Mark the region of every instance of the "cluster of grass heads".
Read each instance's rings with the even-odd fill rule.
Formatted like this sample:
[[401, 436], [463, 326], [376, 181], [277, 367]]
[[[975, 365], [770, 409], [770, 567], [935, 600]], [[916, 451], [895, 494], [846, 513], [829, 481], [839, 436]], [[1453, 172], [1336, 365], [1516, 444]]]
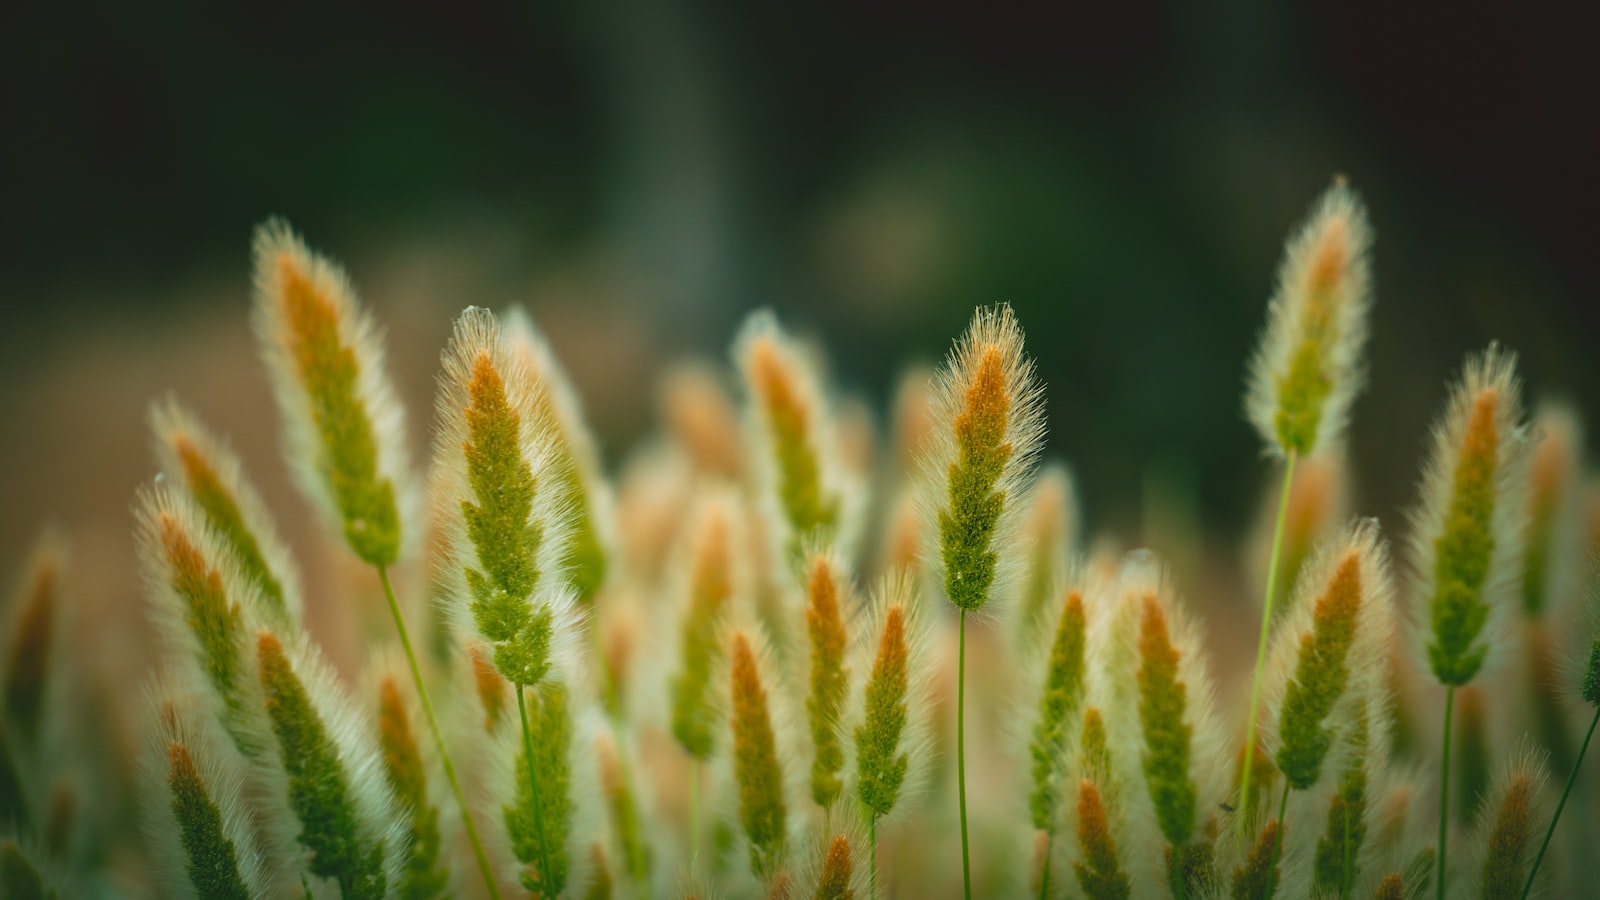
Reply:
[[[431, 466], [416, 472], [377, 326], [341, 269], [276, 220], [256, 234], [254, 321], [283, 422], [285, 456], [334, 544], [370, 576], [391, 621], [365, 632], [370, 658], [361, 679], [340, 679], [301, 622], [308, 605], [371, 602], [366, 597], [310, 596], [271, 516], [230, 447], [175, 397], [156, 402], [149, 417], [159, 475], [137, 492], [135, 523], [160, 664], [143, 691], [139, 842], [120, 845], [96, 819], [94, 753], [70, 752], [85, 686], [63, 632], [64, 539], [47, 537], [25, 570], [6, 625], [0, 765], [0, 880], [6, 896], [393, 897], [618, 896], [1248, 898], [1580, 895], [1597, 803], [1569, 804], [1600, 712], [1600, 598], [1585, 597], [1582, 435], [1572, 412], [1549, 401], [1526, 419], [1513, 355], [1495, 346], [1470, 357], [1440, 406], [1411, 518], [1397, 529], [1346, 514], [1350, 477], [1340, 449], [1363, 374], [1373, 234], [1358, 196], [1336, 181], [1289, 240], [1246, 393], [1246, 414], [1283, 470], [1258, 576], [1264, 602], [1211, 627], [1260, 629], [1248, 685], [1214, 679], [1203, 623], [1155, 551], [1084, 543], [1065, 466], [1042, 466], [1044, 393], [1010, 307], [980, 308], [938, 372], [910, 374], [896, 404], [891, 452], [878, 456], [871, 420], [828, 382], [817, 352], [762, 311], [738, 333], [727, 373], [688, 369], [667, 378], [665, 433], [609, 477], [556, 355], [524, 312], [463, 311], [442, 357]], [[1546, 773], [1568, 772], [1559, 796]]]

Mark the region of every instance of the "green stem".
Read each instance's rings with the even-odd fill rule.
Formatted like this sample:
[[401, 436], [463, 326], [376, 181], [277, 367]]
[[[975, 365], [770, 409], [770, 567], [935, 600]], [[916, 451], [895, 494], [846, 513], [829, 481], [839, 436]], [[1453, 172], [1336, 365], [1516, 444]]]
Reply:
[[1447, 686], [1443, 729], [1440, 786], [1440, 813], [1438, 835], [1436, 886], [1436, 895], [1439, 900], [1444, 900], [1446, 893], [1445, 883], [1448, 830], [1448, 803], [1450, 790], [1449, 773], [1449, 764], [1454, 690], [1454, 686]]
[[876, 829], [877, 813], [872, 811], [869, 815], [869, 849], [870, 895], [871, 900], [876, 900], [876, 880], [877, 862]]
[[1267, 896], [1270, 897], [1275, 894], [1279, 881], [1277, 869], [1285, 832], [1285, 823], [1287, 804], [1290, 788], [1286, 781], [1281, 797], [1277, 821], [1277, 831], [1275, 835], [1272, 862], [1268, 875], [1271, 888]]
[[[1249, 804], [1249, 789], [1254, 767], [1256, 715], [1259, 702], [1261, 678], [1267, 647], [1275, 595], [1277, 573], [1297, 453], [1291, 450], [1286, 454], [1283, 478], [1268, 566], [1262, 617], [1246, 724], [1246, 733], [1239, 799], [1239, 807], [1244, 810]], [[1251, 820], [1256, 810], [1250, 808], [1247, 815], [1238, 816], [1238, 821], [1242, 824]]]
[[965, 780], [964, 745], [964, 679], [965, 657], [965, 620], [966, 610], [962, 608], [959, 615], [957, 741], [958, 783], [964, 895], [965, 900], [971, 900], [972, 894], [971, 885]]
[[[527, 760], [532, 803], [534, 808], [534, 824], [540, 858], [541, 888], [547, 888], [551, 871], [537, 777], [535, 771], [535, 760], [524, 695], [524, 685], [514, 685], [521, 722], [525, 756]], [[554, 895], [545, 890], [546, 896], [554, 897]]]
[[1039, 895], [1039, 900], [1047, 900], [1048, 895], [1052, 842], [1050, 834], [1046, 831], [1047, 841], [1042, 865]]
[[1573, 787], [1581, 764], [1597, 726], [1600, 722], [1600, 706], [1590, 724], [1570, 772], [1559, 802], [1526, 880], [1521, 896], [1524, 900], [1528, 897], [1534, 882], [1536, 874], [1541, 864], [1559, 819]]
[[489, 895], [494, 900], [500, 900], [500, 892], [441, 731], [400, 610], [385, 567], [379, 564], [377, 570], [429, 727], [439, 753], [442, 766], [460, 809], [465, 829]]

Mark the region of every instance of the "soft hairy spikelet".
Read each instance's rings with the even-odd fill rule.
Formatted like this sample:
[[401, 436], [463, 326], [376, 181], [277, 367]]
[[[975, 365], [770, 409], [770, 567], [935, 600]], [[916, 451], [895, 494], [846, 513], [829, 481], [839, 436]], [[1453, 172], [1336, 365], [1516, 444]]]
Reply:
[[886, 576], [873, 601], [871, 623], [858, 646], [862, 669], [870, 671], [858, 709], [854, 715], [855, 785], [858, 798], [872, 816], [889, 816], [908, 787], [919, 784], [927, 772], [928, 715], [934, 701], [927, 693], [932, 685], [928, 664], [927, 632], [913, 579], [900, 572]]
[[513, 357], [520, 361], [539, 388], [535, 395], [535, 412], [550, 434], [556, 474], [569, 507], [570, 534], [567, 567], [581, 603], [589, 603], [605, 582], [614, 553], [613, 496], [602, 471], [599, 454], [575, 390], [547, 341], [521, 307], [514, 307], [507, 315], [503, 336]]
[[450, 611], [460, 630], [490, 645], [496, 670], [514, 685], [538, 684], [571, 649], [576, 616], [571, 590], [560, 577], [568, 531], [565, 501], [559, 483], [562, 469], [554, 452], [549, 424], [538, 415], [540, 393], [524, 365], [509, 352], [493, 314], [471, 307], [460, 316], [443, 358], [438, 413], [441, 429], [435, 445], [436, 470], [440, 481], [438, 517], [450, 535], [443, 581]]
[[1374, 892], [1374, 900], [1405, 900], [1407, 895], [1405, 882], [1401, 874], [1396, 872], [1391, 872], [1384, 877]]
[[1086, 690], [1086, 650], [1088, 626], [1081, 588], [1071, 587], [1061, 591], [1062, 599], [1050, 632], [1053, 636], [1043, 673], [1043, 683], [1033, 721], [1029, 750], [1032, 766], [1032, 779], [1029, 803], [1035, 829], [1053, 833], [1063, 797], [1062, 781], [1070, 754], [1069, 739], [1080, 719], [1079, 712]]
[[1320, 551], [1297, 584], [1294, 611], [1278, 627], [1267, 677], [1266, 709], [1271, 720], [1264, 734], [1278, 768], [1292, 789], [1307, 790], [1320, 780], [1328, 752], [1348, 736], [1371, 690], [1390, 636], [1392, 593], [1386, 552], [1376, 520], [1356, 520]]
[[830, 807], [842, 789], [841, 773], [845, 762], [840, 730], [850, 682], [850, 671], [845, 659], [849, 641], [845, 614], [840, 604], [848, 601], [846, 576], [837, 562], [824, 555], [814, 555], [810, 562], [805, 615], [810, 646], [809, 690], [806, 705], [814, 752], [811, 770], [812, 799], [821, 807]]
[[671, 682], [672, 719], [671, 730], [675, 739], [692, 756], [701, 760], [709, 758], [714, 747], [713, 728], [715, 722], [713, 672], [722, 655], [717, 636], [733, 588], [731, 534], [734, 511], [726, 502], [717, 501], [708, 504], [702, 511], [693, 533], [687, 603], [681, 623], [680, 670]]
[[379, 740], [382, 749], [385, 775], [398, 803], [409, 817], [409, 848], [406, 856], [403, 880], [397, 887], [399, 896], [405, 900], [428, 900], [443, 893], [448, 881], [448, 864], [442, 857], [438, 806], [429, 785], [431, 774], [415, 734], [413, 707], [404, 693], [400, 676], [387, 671], [378, 680]]
[[273, 630], [261, 629], [256, 636], [256, 660], [268, 718], [278, 742], [279, 759], [288, 780], [289, 803], [300, 823], [299, 842], [312, 854], [307, 869], [314, 876], [337, 880], [344, 898], [379, 898], [402, 878], [400, 861], [406, 857], [407, 832], [384, 774], [382, 755], [373, 737], [376, 730], [342, 690], [334, 674], [313, 647], [299, 640], [286, 644]]
[[1279, 841], [1280, 822], [1272, 818], [1262, 829], [1243, 864], [1234, 869], [1231, 896], [1236, 900], [1266, 900], [1274, 896], [1278, 881]]
[[1446, 410], [1433, 428], [1431, 454], [1424, 471], [1420, 505], [1413, 513], [1412, 558], [1415, 580], [1417, 639], [1426, 666], [1444, 686], [1462, 686], [1472, 681], [1503, 642], [1499, 635], [1515, 601], [1527, 508], [1524, 491], [1525, 438], [1514, 356], [1492, 345], [1484, 353], [1468, 358], [1460, 383], [1453, 390]]
[[1543, 795], [1548, 776], [1544, 752], [1525, 737], [1513, 750], [1507, 764], [1487, 792], [1473, 842], [1479, 861], [1479, 884], [1475, 894], [1485, 900], [1513, 900], [1520, 897], [1544, 827], [1549, 820], [1550, 810]]
[[197, 715], [192, 700], [170, 685], [159, 684], [147, 694], [147, 737], [141, 762], [142, 804], [151, 857], [166, 896], [240, 900], [271, 895], [275, 890], [254, 834], [251, 808], [246, 799], [247, 763], [226, 740], [216, 740], [208, 716]]
[[1118, 851], [1100, 789], [1094, 780], [1086, 778], [1079, 780], [1077, 791], [1077, 836], [1081, 853], [1073, 865], [1080, 889], [1091, 900], [1127, 900], [1131, 894], [1130, 881], [1119, 860]]
[[1022, 332], [1009, 305], [978, 309], [966, 333], [955, 346], [940, 373], [933, 400], [934, 426], [922, 456], [923, 485], [921, 502], [930, 532], [939, 534], [939, 552], [932, 561], [951, 603], [971, 613], [999, 594], [1023, 561], [1012, 541], [1022, 509], [1021, 499], [1043, 440], [1043, 393], [1035, 378], [1033, 362], [1024, 356]]
[[240, 460], [226, 442], [216, 436], [176, 399], [170, 396], [152, 406], [149, 416], [156, 457], [165, 476], [183, 487], [204, 515], [205, 520], [235, 557], [241, 572], [257, 586], [267, 610], [285, 616], [284, 623], [299, 621], [302, 604], [300, 574], [265, 505], [245, 475]]
[[1373, 749], [1369, 736], [1369, 725], [1364, 712], [1357, 720], [1355, 729], [1349, 738], [1352, 754], [1338, 778], [1336, 790], [1330, 800], [1324, 833], [1317, 840], [1314, 862], [1313, 883], [1316, 891], [1332, 896], [1347, 897], [1360, 872], [1360, 859], [1367, 828], [1368, 770]]
[[1369, 253], [1373, 237], [1364, 205], [1356, 193], [1340, 178], [1320, 197], [1303, 224], [1287, 244], [1258, 348], [1251, 362], [1246, 400], [1247, 413], [1272, 454], [1304, 456], [1336, 442], [1346, 423], [1349, 408], [1363, 381], [1362, 355], [1366, 341], [1371, 298]]
[[[531, 690], [528, 719], [533, 755], [532, 780], [526, 751], [517, 743], [515, 804], [505, 807], [503, 812], [514, 855], [522, 866], [522, 885], [531, 892], [552, 898], [560, 895], [570, 881], [572, 859], [568, 849], [577, 810], [572, 787], [573, 776], [570, 755], [575, 726], [570, 690], [561, 681], [547, 680]], [[537, 780], [537, 798], [534, 794], [533, 780]]]
[[786, 855], [788, 826], [783, 773], [780, 762], [767, 688], [763, 681], [757, 655], [761, 640], [744, 630], [733, 630], [729, 641], [732, 757], [739, 798], [740, 819], [748, 844], [751, 870], [758, 879], [768, 883], [782, 871]]
[[242, 574], [235, 559], [192, 500], [168, 484], [160, 483], [141, 493], [136, 505], [138, 536], [147, 596], [151, 602], [153, 623], [165, 644], [172, 650], [173, 675], [192, 683], [193, 692], [214, 698], [218, 712], [236, 747], [248, 758], [259, 760], [271, 741], [261, 712], [253, 649], [247, 645], [254, 625], [271, 614], [254, 583]]
[[715, 478], [736, 481], [746, 467], [737, 414], [728, 390], [717, 372], [704, 363], [689, 363], [675, 367], [663, 378], [659, 401], [661, 418], [677, 443], [683, 447], [696, 469]]
[[1123, 728], [1137, 735], [1136, 747], [1129, 747], [1129, 759], [1137, 759], [1150, 812], [1168, 846], [1164, 852], [1168, 882], [1175, 896], [1190, 897], [1207, 888], [1212, 877], [1208, 817], [1221, 799], [1221, 778], [1226, 775], [1224, 740], [1213, 707], [1213, 688], [1202, 657], [1203, 639], [1197, 627], [1182, 612], [1163, 567], [1150, 551], [1137, 551], [1128, 555], [1117, 583], [1101, 665], [1118, 670], [1109, 676], [1115, 681], [1115, 693], [1107, 699]]
[[1531, 451], [1528, 472], [1528, 525], [1521, 583], [1523, 613], [1534, 618], [1545, 614], [1574, 591], [1573, 577], [1580, 571], [1578, 560], [1582, 547], [1581, 492], [1578, 488], [1582, 474], [1583, 442], [1582, 425], [1575, 410], [1563, 403], [1547, 402], [1539, 404], [1531, 429], [1537, 440]]
[[415, 535], [417, 494], [409, 468], [402, 410], [386, 372], [382, 337], [370, 314], [360, 306], [346, 273], [337, 264], [311, 251], [282, 219], [270, 219], [256, 230], [254, 241], [254, 325], [285, 423], [285, 454], [300, 486], [363, 561], [383, 567], [396, 561]]
[[651, 865], [650, 849], [644, 837], [641, 811], [631, 779], [631, 773], [636, 767], [626, 765], [616, 738], [610, 732], [603, 732], [595, 739], [594, 750], [600, 785], [612, 829], [625, 871], [634, 884], [641, 887], [648, 884]]
[[1019, 594], [1019, 606], [1013, 618], [1025, 632], [1037, 624], [1040, 617], [1050, 611], [1059, 594], [1057, 588], [1067, 573], [1068, 563], [1077, 539], [1076, 491], [1071, 474], [1063, 464], [1054, 463], [1043, 466], [1029, 493], [1028, 506], [1020, 527], [1022, 542], [1030, 548]]
[[844, 497], [843, 472], [837, 464], [836, 423], [827, 407], [816, 367], [782, 330], [770, 310], [760, 310], [749, 317], [735, 340], [733, 354], [749, 392], [757, 448], [757, 472], [762, 475], [763, 493], [776, 500], [777, 520], [783, 523], [781, 543], [792, 558], [798, 559], [803, 547], [833, 542], [842, 524]]
[[5, 632], [5, 656], [2, 706], [6, 728], [0, 730], [31, 746], [37, 741], [45, 713], [52, 668], [56, 663], [62, 583], [67, 561], [65, 539], [58, 534], [48, 531], [40, 540], [30, 557], [9, 607], [9, 622]]
[[834, 836], [828, 843], [828, 849], [823, 861], [814, 896], [816, 900], [855, 900], [855, 891], [852, 885], [852, 874], [853, 870], [850, 841], [844, 834]]

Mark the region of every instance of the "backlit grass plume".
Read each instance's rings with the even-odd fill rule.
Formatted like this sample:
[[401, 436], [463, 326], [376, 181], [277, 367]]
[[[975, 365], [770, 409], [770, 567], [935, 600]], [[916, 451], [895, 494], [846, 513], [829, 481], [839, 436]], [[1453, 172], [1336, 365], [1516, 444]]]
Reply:
[[277, 741], [278, 758], [287, 778], [288, 801], [300, 825], [298, 841], [309, 854], [305, 869], [310, 875], [336, 882], [344, 899], [381, 898], [400, 881], [410, 831], [402, 822], [384, 772], [382, 754], [374, 738], [377, 731], [351, 701], [316, 650], [302, 640], [285, 641], [272, 631], [264, 628], [252, 636], [267, 717]]
[[572, 691], [562, 680], [550, 679], [527, 691], [516, 690], [532, 699], [521, 712], [523, 720], [522, 741], [510, 740], [502, 741], [502, 754], [509, 748], [516, 759], [514, 801], [503, 807], [504, 820], [523, 886], [534, 895], [553, 898], [561, 895], [571, 883], [575, 858], [570, 849], [577, 809], [573, 794], [574, 781], [571, 756], [577, 728]]
[[1066, 793], [1067, 763], [1076, 750], [1079, 723], [1087, 685], [1087, 623], [1082, 590], [1074, 583], [1060, 590], [1060, 600], [1053, 612], [1043, 611], [1034, 619], [1038, 632], [1051, 637], [1043, 660], [1033, 660], [1031, 668], [1038, 669], [1040, 678], [1036, 709], [1032, 710], [1030, 736], [1028, 745], [1031, 767], [1029, 802], [1033, 828], [1045, 835], [1045, 851], [1039, 894], [1049, 896], [1051, 850]]
[[581, 602], [588, 603], [605, 582], [613, 557], [612, 497], [609, 485], [602, 476], [599, 454], [576, 393], [548, 342], [521, 307], [514, 307], [506, 317], [503, 337], [515, 358], [538, 386], [533, 406], [542, 426], [548, 429], [555, 471], [567, 498], [569, 522], [568, 556], [565, 565]]
[[761, 655], [765, 653], [762, 636], [746, 629], [733, 629], [729, 637], [729, 690], [733, 769], [739, 797], [739, 818], [748, 849], [751, 872], [770, 889], [784, 871], [788, 850], [788, 811], [783, 770], [769, 695], [770, 678], [763, 679]]
[[[1341, 177], [1322, 195], [1294, 236], [1287, 243], [1266, 325], [1250, 365], [1245, 410], [1265, 442], [1268, 453], [1285, 459], [1283, 482], [1269, 558], [1257, 654], [1246, 721], [1245, 754], [1254, 754], [1258, 699], [1269, 634], [1284, 530], [1296, 460], [1337, 443], [1363, 378], [1363, 354], [1371, 296], [1369, 252], [1372, 236], [1364, 205]], [[1249, 783], [1254, 765], [1241, 766], [1240, 798], [1251, 798]]]
[[895, 811], [904, 793], [918, 785], [926, 775], [928, 761], [928, 715], [934, 699], [927, 694], [931, 679], [928, 671], [926, 630], [915, 591], [915, 582], [903, 572], [886, 576], [873, 601], [870, 623], [857, 646], [862, 668], [869, 671], [853, 721], [854, 777], [855, 792], [868, 820], [870, 880], [876, 890], [877, 822]]
[[968, 612], [979, 612], [1023, 561], [1010, 545], [1022, 508], [1021, 500], [1044, 436], [1043, 393], [1035, 378], [1033, 362], [1024, 356], [1022, 331], [1008, 304], [979, 310], [940, 370], [932, 403], [934, 424], [922, 453], [923, 482], [921, 503], [932, 530], [937, 527], [938, 552], [930, 559], [949, 599], [959, 610], [957, 761], [965, 895], [971, 897], [970, 863], [966, 823], [965, 757], [965, 622]]
[[170, 484], [160, 483], [140, 493], [136, 506], [136, 521], [146, 590], [156, 631], [171, 653], [169, 670], [177, 681], [195, 695], [212, 698], [218, 715], [238, 750], [247, 758], [259, 760], [270, 745], [255, 670], [254, 628], [275, 616], [256, 584], [241, 572], [236, 558], [193, 501]]
[[807, 601], [805, 616], [810, 647], [809, 666], [809, 689], [806, 699], [806, 709], [812, 740], [811, 793], [815, 804], [825, 808], [831, 806], [843, 787], [841, 775], [845, 762], [841, 731], [846, 700], [851, 683], [846, 657], [849, 641], [846, 619], [854, 611], [841, 609], [841, 605], [849, 602], [847, 578], [837, 562], [818, 554], [811, 559], [809, 575], [806, 581]]
[[264, 858], [258, 845], [247, 795], [247, 763], [227, 741], [215, 739], [210, 721], [180, 692], [169, 687], [150, 694], [149, 731], [142, 763], [144, 827], [165, 896], [226, 900], [239, 900], [276, 895], [288, 887], [281, 872], [269, 871], [268, 864], [282, 861]]
[[[0, 635], [4, 639], [3, 692], [0, 697], [4, 726], [0, 731], [17, 748], [37, 752], [53, 680], [60, 678], [54, 671], [62, 665], [60, 629], [62, 588], [67, 561], [65, 537], [53, 531], [47, 531], [30, 554], [8, 610], [8, 625]], [[7, 803], [0, 803], [0, 824], [6, 821]], [[8, 773], [0, 772], [0, 777], [10, 781]]]
[[1203, 643], [1198, 629], [1179, 606], [1168, 576], [1152, 553], [1141, 551], [1129, 555], [1119, 579], [1108, 639], [1114, 643], [1105, 664], [1117, 668], [1119, 683], [1117, 702], [1126, 708], [1117, 714], [1124, 720], [1132, 713], [1137, 731], [1137, 757], [1147, 801], [1166, 846], [1161, 852], [1169, 890], [1179, 899], [1205, 895], [1213, 878], [1214, 849], [1208, 836], [1221, 791], [1217, 778], [1223, 753], [1221, 729], [1212, 706], [1212, 688], [1201, 650]]
[[686, 599], [680, 624], [678, 670], [670, 685], [672, 735], [691, 757], [702, 761], [709, 758], [714, 748], [715, 697], [712, 679], [722, 652], [716, 639], [733, 590], [733, 564], [730, 529], [734, 528], [732, 508], [723, 502], [710, 502], [702, 509], [691, 531]]
[[288, 621], [298, 621], [302, 607], [300, 575], [261, 498], [246, 477], [237, 455], [172, 396], [152, 406], [149, 418], [158, 462], [164, 475], [185, 490], [204, 514], [205, 521], [231, 551], [242, 574], [255, 584], [264, 601], [265, 611], [288, 616]]
[[[1293, 611], [1279, 624], [1267, 676], [1268, 744], [1277, 771], [1285, 779], [1274, 825], [1280, 842], [1289, 831], [1287, 815], [1289, 791], [1308, 791], [1336, 780], [1347, 826], [1354, 829], [1365, 772], [1358, 756], [1352, 770], [1348, 752], [1330, 755], [1335, 749], [1365, 749], [1365, 737], [1355, 741], [1358, 731], [1364, 732], [1371, 699], [1383, 691], [1384, 653], [1391, 638], [1392, 593], [1386, 551], [1375, 520], [1358, 520], [1323, 548], [1299, 578]], [[1341, 851], [1360, 842], [1348, 830], [1340, 837]], [[1340, 890], [1347, 890], [1351, 880], [1339, 874]], [[1246, 805], [1246, 816], [1254, 816], [1256, 808]], [[1341, 857], [1340, 867], [1355, 865]], [[1296, 828], [1304, 832], [1312, 824], [1308, 822]]]
[[1063, 464], [1050, 463], [1043, 466], [1029, 493], [1027, 512], [1020, 525], [1021, 533], [1029, 548], [1028, 560], [1018, 593], [1018, 607], [1012, 617], [1024, 645], [1039, 623], [1039, 616], [1051, 611], [1060, 583], [1067, 575], [1067, 565], [1077, 541], [1077, 501], [1072, 476]]
[[[1076, 834], [1077, 854], [1073, 863], [1073, 870], [1080, 889], [1089, 900], [1127, 900], [1131, 895], [1131, 883], [1122, 858], [1130, 849], [1125, 841], [1119, 846], [1119, 824], [1122, 819], [1121, 799], [1103, 718], [1098, 708], [1092, 705], [1085, 708], [1080, 724], [1072, 723], [1081, 735], [1073, 769], [1079, 776], [1072, 796], [1074, 803], [1072, 820]], [[1041, 876], [1040, 896], [1049, 896], [1048, 880]]]
[[285, 453], [299, 484], [361, 560], [379, 567], [397, 562], [408, 542], [415, 538], [417, 496], [409, 466], [402, 410], [387, 376], [384, 349], [376, 322], [359, 304], [347, 275], [335, 262], [312, 252], [283, 219], [271, 219], [258, 228], [254, 240], [254, 323], [285, 425]]
[[1416, 639], [1427, 668], [1446, 689], [1441, 776], [1441, 807], [1437, 891], [1441, 900], [1446, 894], [1450, 723], [1455, 689], [1471, 682], [1483, 670], [1491, 654], [1503, 648], [1502, 629], [1515, 604], [1527, 506], [1524, 494], [1525, 437], [1514, 356], [1493, 346], [1467, 360], [1460, 383], [1453, 388], [1446, 409], [1433, 428], [1430, 454], [1424, 469], [1419, 506], [1413, 511], [1411, 549]]
[[775, 500], [785, 538], [779, 542], [792, 559], [798, 559], [804, 546], [825, 545], [838, 538], [845, 511], [846, 496], [843, 471], [835, 463], [837, 437], [814, 364], [780, 328], [770, 311], [759, 311], [747, 320], [735, 341], [733, 353], [749, 394], [758, 451], [756, 469], [761, 478], [764, 500]]
[[409, 822], [409, 840], [402, 881], [396, 887], [398, 896], [407, 900], [429, 900], [440, 895], [448, 885], [449, 871], [443, 855], [438, 803], [430, 784], [433, 774], [416, 735], [414, 708], [392, 666], [380, 666], [377, 681], [378, 736], [383, 755], [384, 773], [403, 814]]
[[1509, 760], [1487, 791], [1472, 842], [1476, 860], [1476, 889], [1471, 893], [1486, 900], [1517, 900], [1533, 882], [1532, 862], [1539, 828], [1550, 812], [1543, 793], [1548, 777], [1544, 754], [1525, 739], [1511, 751]]

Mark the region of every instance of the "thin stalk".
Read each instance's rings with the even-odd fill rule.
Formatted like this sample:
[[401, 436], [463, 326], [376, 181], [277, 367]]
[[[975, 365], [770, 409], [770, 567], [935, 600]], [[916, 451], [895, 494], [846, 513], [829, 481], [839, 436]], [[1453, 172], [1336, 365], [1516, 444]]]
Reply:
[[523, 737], [524, 750], [528, 764], [531, 795], [534, 808], [534, 824], [540, 856], [541, 874], [540, 885], [547, 885], [551, 871], [542, 811], [536, 774], [530, 727], [527, 716], [523, 685], [515, 685]]
[[1286, 781], [1281, 797], [1277, 820], [1277, 830], [1274, 841], [1272, 862], [1269, 872], [1269, 876], [1272, 889], [1268, 896], [1275, 895], [1279, 881], [1277, 872], [1281, 849], [1284, 838], [1287, 803], [1290, 787]]
[[1592, 719], [1571, 770], [1560, 799], [1534, 862], [1527, 877], [1521, 896], [1525, 900], [1529, 896], [1536, 874], [1543, 859], [1560, 817], [1575, 782], [1578, 772], [1591, 740], [1600, 721], [1600, 707]]
[[960, 824], [962, 852], [964, 899], [971, 900], [972, 895], [970, 872], [964, 754], [964, 679], [965, 657], [965, 623], [966, 609], [962, 608], [959, 615], [958, 666], [957, 753]]
[[876, 900], [876, 872], [877, 868], [876, 847], [876, 827], [877, 813], [872, 811], [869, 815], [869, 846], [870, 896], [871, 900]]
[[1449, 763], [1454, 690], [1454, 686], [1447, 687], [1442, 742], [1442, 755], [1440, 785], [1440, 812], [1437, 855], [1436, 894], [1438, 900], [1444, 900], [1446, 895], [1445, 882], [1448, 828], [1449, 772]]
[[[1248, 709], [1239, 801], [1242, 809], [1249, 800], [1249, 789], [1254, 767], [1256, 716], [1259, 700], [1261, 677], [1267, 646], [1275, 594], [1277, 574], [1296, 458], [1296, 453], [1292, 450], [1287, 453], [1282, 484], [1268, 566], [1262, 617]], [[1250, 816], [1239, 816], [1240, 823], [1249, 821]]]
[[1049, 895], [1048, 891], [1051, 859], [1052, 837], [1047, 831], [1047, 840], [1042, 867], [1039, 895], [1039, 900], [1047, 900]]
[[429, 727], [439, 753], [442, 766], [460, 809], [465, 829], [489, 895], [494, 900], [500, 900], [500, 892], [443, 737], [393, 590], [385, 566], [378, 565], [377, 570]]

